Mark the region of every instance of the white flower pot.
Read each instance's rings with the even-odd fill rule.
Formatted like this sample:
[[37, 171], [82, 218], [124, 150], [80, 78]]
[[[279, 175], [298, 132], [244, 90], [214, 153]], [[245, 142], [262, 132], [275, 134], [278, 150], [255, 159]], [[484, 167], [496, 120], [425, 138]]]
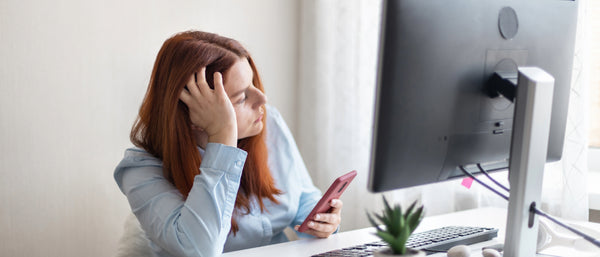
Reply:
[[410, 248], [408, 248], [406, 253], [402, 255], [396, 254], [394, 254], [392, 250], [388, 247], [387, 247], [380, 250], [374, 252], [374, 257], [425, 257], [426, 253], [423, 251]]

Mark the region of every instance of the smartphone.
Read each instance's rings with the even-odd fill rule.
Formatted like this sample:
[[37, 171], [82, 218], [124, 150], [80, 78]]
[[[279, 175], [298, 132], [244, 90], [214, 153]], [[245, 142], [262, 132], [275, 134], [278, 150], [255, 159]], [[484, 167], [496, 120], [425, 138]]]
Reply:
[[309, 221], [313, 220], [314, 216], [319, 213], [327, 213], [331, 211], [330, 203], [332, 199], [339, 199], [341, 195], [345, 190], [357, 174], [356, 169], [339, 177], [333, 182], [329, 188], [310, 213], [301, 225], [298, 230], [299, 232], [303, 232], [307, 230]]

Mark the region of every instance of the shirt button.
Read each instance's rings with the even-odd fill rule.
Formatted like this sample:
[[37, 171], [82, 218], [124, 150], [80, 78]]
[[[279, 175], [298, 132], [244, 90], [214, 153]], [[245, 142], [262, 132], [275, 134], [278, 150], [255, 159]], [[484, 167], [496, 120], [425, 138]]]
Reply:
[[238, 167], [242, 167], [243, 163], [243, 162], [238, 160], [238, 161], [235, 162], [235, 165]]

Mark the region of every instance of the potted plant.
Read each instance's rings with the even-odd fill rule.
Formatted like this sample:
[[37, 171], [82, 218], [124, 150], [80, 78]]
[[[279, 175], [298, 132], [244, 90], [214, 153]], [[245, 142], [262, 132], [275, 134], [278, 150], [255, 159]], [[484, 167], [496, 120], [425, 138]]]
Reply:
[[415, 208], [417, 201], [413, 202], [407, 210], [403, 214], [401, 206], [397, 203], [392, 209], [384, 196], [383, 200], [385, 207], [381, 215], [375, 213], [374, 215], [385, 227], [381, 229], [368, 212], [367, 215], [370, 222], [377, 230], [376, 235], [388, 244], [389, 247], [384, 248], [374, 253], [374, 256], [379, 257], [396, 257], [400, 256], [405, 257], [426, 257], [426, 252], [406, 247], [406, 243], [409, 237], [424, 218], [423, 205], [416, 209]]

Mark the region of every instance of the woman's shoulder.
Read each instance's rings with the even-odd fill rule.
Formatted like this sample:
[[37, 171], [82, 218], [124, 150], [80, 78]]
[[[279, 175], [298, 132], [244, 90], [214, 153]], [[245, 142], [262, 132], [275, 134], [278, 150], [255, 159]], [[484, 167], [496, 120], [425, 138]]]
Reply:
[[143, 174], [151, 176], [162, 175], [162, 161], [158, 158], [149, 153], [143, 149], [135, 147], [125, 150], [124, 156], [115, 169], [114, 174], [113, 174], [117, 184], [121, 187], [123, 183], [123, 179], [125, 174], [129, 171], [136, 170], [144, 170]]
[[285, 130], [289, 130], [289, 129], [285, 121], [276, 107], [270, 105], [266, 105], [267, 121], [267, 126], [269, 132], [270, 134], [270, 130], [280, 131]]
[[283, 120], [279, 111], [276, 107], [266, 104], [265, 106], [267, 114], [267, 119], [274, 120]]
[[267, 120], [266, 124], [267, 130], [267, 138], [275, 139], [277, 142], [283, 138], [288, 138], [292, 136], [290, 130], [285, 121], [275, 106], [266, 105]]
[[[269, 155], [286, 154], [290, 153], [288, 151], [296, 151], [295, 149], [297, 148], [295, 140], [290, 129], [286, 123], [282, 116], [276, 108], [272, 106], [267, 106], [267, 137], [266, 135], [267, 146], [270, 150], [274, 150], [269, 152]], [[286, 151], [282, 149], [289, 149]]]
[[137, 147], [133, 147], [125, 150], [124, 157], [116, 168], [123, 167], [130, 167], [151, 166], [162, 166], [162, 161], [158, 158], [149, 153], [143, 149]]

